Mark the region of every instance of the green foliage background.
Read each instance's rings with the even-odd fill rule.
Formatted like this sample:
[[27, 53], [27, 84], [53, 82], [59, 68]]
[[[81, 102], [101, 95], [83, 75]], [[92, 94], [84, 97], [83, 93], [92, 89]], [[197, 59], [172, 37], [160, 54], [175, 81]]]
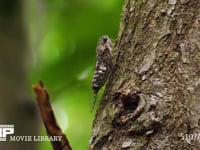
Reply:
[[[67, 135], [74, 150], [82, 150], [87, 149], [92, 127], [92, 122], [96, 111], [89, 113], [90, 105], [93, 99], [93, 94], [91, 88], [91, 81], [95, 65], [96, 53], [96, 45], [99, 37], [105, 34], [109, 35], [113, 40], [117, 37], [123, 1], [109, 0], [29, 0], [26, 7], [28, 15], [27, 19], [29, 26], [30, 42], [32, 50], [31, 49], [32, 64], [29, 68], [29, 84], [35, 84], [39, 79], [43, 80], [50, 94], [52, 104], [60, 125]], [[49, 142], [41, 142], [39, 145], [39, 149], [51, 149], [51, 146]], [[46, 135], [42, 122], [41, 124], [41, 135]]]

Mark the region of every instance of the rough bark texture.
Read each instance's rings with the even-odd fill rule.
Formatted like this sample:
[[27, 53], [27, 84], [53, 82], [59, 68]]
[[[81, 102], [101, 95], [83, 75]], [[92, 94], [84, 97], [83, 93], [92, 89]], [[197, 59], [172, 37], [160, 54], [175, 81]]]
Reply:
[[[23, 135], [24, 136], [37, 135], [37, 129], [36, 108], [31, 102], [27, 94], [26, 79], [26, 60], [28, 48], [28, 42], [27, 38], [25, 25], [22, 14], [23, 8], [23, 4], [22, 0], [13, 0], [9, 1], [5, 0], [1, 0], [0, 3], [0, 65], [0, 124], [13, 124], [15, 127], [15, 136]], [[23, 150], [27, 149], [32, 150], [36, 149], [36, 142], [0, 142], [0, 150]]]
[[200, 107], [199, 103], [200, 99], [200, 39], [200, 0], [126, 0], [123, 10], [119, 35], [115, 45], [115, 66], [107, 86], [96, 116], [94, 123], [91, 141], [89, 146], [91, 150], [116, 150], [125, 149], [127, 150], [140, 149], [152, 150], [159, 149], [183, 150], [200, 149], [200, 137], [192, 140], [189, 139], [183, 140], [189, 134], [199, 134], [200, 128], [199, 126], [200, 122]]

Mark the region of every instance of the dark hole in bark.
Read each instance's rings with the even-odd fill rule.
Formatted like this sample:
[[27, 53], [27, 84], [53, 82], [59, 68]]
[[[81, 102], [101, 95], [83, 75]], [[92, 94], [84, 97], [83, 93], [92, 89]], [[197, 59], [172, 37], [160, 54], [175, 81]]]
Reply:
[[125, 96], [122, 100], [123, 105], [126, 110], [132, 109], [136, 109], [138, 105], [139, 99], [140, 101], [140, 96], [136, 94], [132, 94], [134, 95], [129, 95]]

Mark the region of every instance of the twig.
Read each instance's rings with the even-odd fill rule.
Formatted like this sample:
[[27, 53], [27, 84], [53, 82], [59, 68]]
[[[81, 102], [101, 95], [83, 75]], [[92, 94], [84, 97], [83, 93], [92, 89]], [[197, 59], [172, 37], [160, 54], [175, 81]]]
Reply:
[[33, 88], [34, 91], [36, 96], [37, 102], [40, 112], [42, 119], [46, 129], [46, 131], [49, 137], [53, 137], [57, 136], [61, 137], [61, 140], [55, 141], [51, 140], [51, 144], [52, 144], [54, 150], [72, 150], [72, 149], [66, 136], [62, 131], [58, 124], [57, 123], [54, 113], [51, 106], [48, 93], [44, 86], [43, 82], [41, 81], [39, 81], [39, 85], [34, 85]]

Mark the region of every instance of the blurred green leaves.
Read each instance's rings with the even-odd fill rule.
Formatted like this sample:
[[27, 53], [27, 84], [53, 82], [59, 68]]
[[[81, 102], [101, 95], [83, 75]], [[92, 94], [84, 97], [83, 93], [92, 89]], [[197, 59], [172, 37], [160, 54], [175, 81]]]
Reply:
[[[29, 24], [30, 34], [30, 40], [32, 52], [32, 67], [29, 68], [29, 80], [30, 84], [36, 83], [39, 79], [43, 80], [49, 91], [53, 107], [60, 124], [67, 134], [74, 149], [87, 149], [94, 115], [89, 112], [90, 103], [93, 99], [93, 94], [91, 88], [91, 81], [95, 65], [97, 40], [101, 35], [106, 34], [115, 39], [117, 36], [119, 26], [121, 10], [123, 1], [109, 0], [30, 0], [27, 4], [27, 9], [28, 16], [27, 20]], [[40, 147], [43, 148], [51, 143], [40, 143]], [[40, 134], [46, 134], [44, 131]]]

